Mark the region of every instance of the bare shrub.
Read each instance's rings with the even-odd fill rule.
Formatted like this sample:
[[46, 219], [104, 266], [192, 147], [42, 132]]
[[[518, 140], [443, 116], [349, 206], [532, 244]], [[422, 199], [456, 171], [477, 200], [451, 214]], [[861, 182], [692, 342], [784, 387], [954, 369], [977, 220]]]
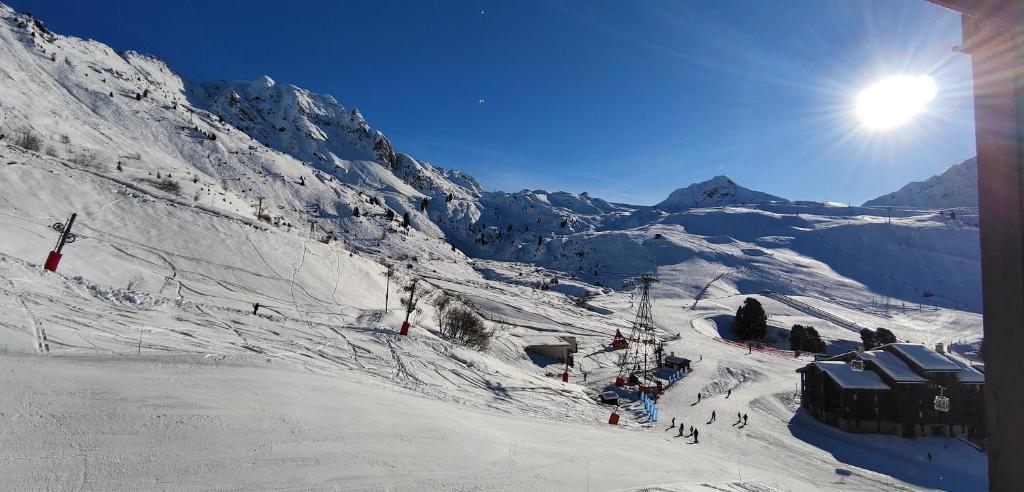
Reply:
[[132, 291], [136, 291], [141, 285], [144, 279], [138, 274], [134, 274], [128, 281], [126, 286], [126, 290]]
[[83, 151], [69, 156], [68, 161], [83, 167], [97, 167], [97, 155], [91, 151]]
[[18, 133], [13, 143], [25, 149], [38, 152], [42, 147], [42, 138], [36, 133], [29, 129], [26, 129]]
[[142, 181], [149, 184], [159, 190], [176, 195], [180, 195], [181, 191], [181, 188], [179, 183], [170, 179], [160, 179], [156, 180], [150, 179], [143, 179]]
[[487, 349], [493, 336], [493, 331], [487, 329], [484, 320], [471, 309], [462, 305], [448, 294], [444, 294], [434, 303], [437, 310], [437, 318], [442, 334], [466, 346], [481, 350]]

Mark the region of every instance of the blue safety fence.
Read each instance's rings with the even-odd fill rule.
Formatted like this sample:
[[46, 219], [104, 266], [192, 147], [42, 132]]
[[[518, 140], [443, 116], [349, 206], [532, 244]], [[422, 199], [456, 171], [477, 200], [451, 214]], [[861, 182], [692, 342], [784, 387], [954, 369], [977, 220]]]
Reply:
[[656, 424], [657, 420], [657, 415], [658, 413], [656, 405], [650, 397], [645, 394], [641, 393], [640, 398], [641, 403], [643, 404], [644, 410], [649, 416], [651, 422]]
[[685, 371], [681, 369], [679, 370], [678, 370], [674, 373], [670, 375], [668, 379], [669, 385], [679, 380], [685, 375]]

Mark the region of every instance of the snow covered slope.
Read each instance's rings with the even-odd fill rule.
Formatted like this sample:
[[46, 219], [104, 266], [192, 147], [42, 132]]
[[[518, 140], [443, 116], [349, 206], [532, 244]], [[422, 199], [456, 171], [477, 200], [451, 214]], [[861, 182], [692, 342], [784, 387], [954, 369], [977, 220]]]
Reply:
[[739, 185], [726, 176], [717, 176], [712, 179], [675, 190], [663, 201], [655, 205], [656, 208], [671, 212], [694, 208], [710, 207], [728, 205], [754, 204], [770, 202], [777, 202], [784, 203], [788, 200], [768, 194], [748, 189]]
[[[157, 58], [51, 33], [39, 22], [0, 6], [0, 285], [0, 388], [13, 397], [0, 399], [0, 431], [9, 445], [0, 450], [0, 486], [13, 489], [280, 488], [580, 489], [777, 490], [837, 488], [985, 488], [985, 456], [955, 440], [848, 436], [796, 412], [792, 391], [796, 369], [808, 360], [746, 351], [725, 342], [730, 315], [748, 294], [760, 298], [771, 316], [771, 343], [780, 343], [792, 323], [814, 324], [835, 352], [855, 345], [858, 334], [757, 292], [770, 289], [865, 326], [888, 326], [903, 340], [977, 342], [981, 334], [977, 282], [976, 229], [938, 214], [896, 209], [891, 222], [877, 210], [784, 202], [660, 210], [607, 202], [588, 195], [525, 189], [517, 193], [485, 191], [470, 175], [423, 162], [395, 149], [358, 114], [329, 97], [271, 81], [185, 83]], [[621, 427], [607, 426], [609, 409], [593, 399], [617, 374], [618, 353], [607, 346], [614, 330], [630, 331], [635, 274], [650, 271], [662, 278], [654, 292], [657, 335], [668, 350], [700, 362], [660, 401], [662, 420], [653, 424], [634, 402], [623, 403]], [[495, 337], [487, 350], [467, 348], [439, 332], [434, 304], [445, 293], [484, 316]], [[568, 383], [561, 382], [562, 365], [526, 356], [524, 346], [554, 336], [575, 336], [580, 349]], [[57, 235], [50, 226], [77, 211], [77, 241], [67, 246], [57, 275], [39, 268]], [[659, 427], [673, 417], [701, 428], [701, 444], [689, 445]], [[753, 425], [740, 429], [705, 421], [710, 411], [749, 413]], [[410, 281], [420, 280], [410, 335], [399, 336]], [[25, 135], [38, 135], [40, 145], [14, 145]], [[694, 391], [705, 395], [705, 404], [691, 405]]]
[[865, 207], [893, 206], [931, 209], [968, 208], [976, 208], [978, 204], [978, 189], [977, 158], [973, 157], [950, 167], [940, 174], [920, 182], [912, 182], [891, 193], [875, 198], [864, 203]]

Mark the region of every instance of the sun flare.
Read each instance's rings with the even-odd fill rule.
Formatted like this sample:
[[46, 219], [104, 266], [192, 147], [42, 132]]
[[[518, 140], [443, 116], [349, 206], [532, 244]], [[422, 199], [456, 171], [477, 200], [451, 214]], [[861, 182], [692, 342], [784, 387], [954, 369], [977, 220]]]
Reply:
[[926, 76], [897, 75], [883, 79], [864, 89], [857, 95], [856, 108], [857, 117], [864, 126], [876, 130], [886, 130], [902, 125], [924, 111], [937, 94], [937, 87], [932, 77]]

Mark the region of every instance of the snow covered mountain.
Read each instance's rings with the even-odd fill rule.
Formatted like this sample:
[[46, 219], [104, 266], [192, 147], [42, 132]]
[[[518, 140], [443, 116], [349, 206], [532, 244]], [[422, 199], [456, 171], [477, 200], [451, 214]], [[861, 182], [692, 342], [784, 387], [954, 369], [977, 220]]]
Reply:
[[739, 185], [727, 177], [720, 175], [706, 181], [694, 184], [675, 190], [663, 201], [655, 205], [656, 208], [670, 212], [674, 212], [687, 209], [731, 205], [770, 203], [770, 202], [785, 203], [789, 201], [766, 193], [748, 189]]
[[891, 193], [880, 196], [864, 203], [864, 207], [892, 206], [933, 209], [965, 208], [976, 208], [978, 204], [978, 189], [977, 158], [973, 157], [958, 164], [951, 166], [941, 173], [924, 181], [910, 183]]
[[[892, 216], [874, 209], [788, 201], [741, 187], [723, 176], [676, 191], [657, 208], [613, 203], [582, 193], [485, 191], [471, 175], [418, 160], [334, 98], [271, 80], [185, 82], [158, 58], [50, 32], [41, 21], [0, 6], [0, 289], [0, 384], [13, 398], [0, 399], [0, 484], [21, 490], [89, 484], [99, 489], [194, 488], [321, 488], [338, 483], [355, 488], [419, 488], [571, 489], [612, 467], [650, 467], [649, 475], [602, 475], [600, 489], [649, 486], [685, 490], [713, 481], [733, 490], [823, 489], [835, 484], [837, 469], [849, 488], [984, 488], [984, 458], [958, 441], [903, 440], [841, 434], [795, 411], [794, 370], [808, 360], [747, 351], [726, 343], [728, 319], [747, 295], [760, 298], [771, 316], [771, 344], [782, 346], [791, 324], [815, 325], [834, 353], [857, 344], [853, 325], [890, 327], [902, 340], [978, 342], [981, 330], [977, 229], [936, 213], [897, 209]], [[722, 414], [750, 413], [751, 428], [703, 427], [699, 453], [655, 431], [637, 403], [624, 402], [622, 427], [607, 427], [608, 408], [593, 399], [617, 373], [618, 354], [607, 346], [614, 330], [630, 331], [636, 274], [657, 273], [654, 310], [658, 339], [671, 351], [701, 362], [657, 403], [663, 415], [703, 423], [706, 405], [691, 406], [694, 391], [712, 400]], [[495, 336], [488, 350], [460, 345], [440, 329], [436, 304], [448, 294], [486, 319]], [[555, 336], [574, 336], [580, 348], [570, 382], [561, 382], [562, 365], [529, 359], [523, 347]], [[38, 267], [56, 239], [52, 224], [77, 211], [77, 241], [67, 247], [57, 275]], [[410, 334], [398, 337], [413, 278], [422, 300], [409, 312]], [[721, 482], [739, 453], [747, 457], [741, 482]], [[921, 463], [924, 450], [942, 447], [935, 463]], [[827, 319], [800, 305], [833, 314]]]

